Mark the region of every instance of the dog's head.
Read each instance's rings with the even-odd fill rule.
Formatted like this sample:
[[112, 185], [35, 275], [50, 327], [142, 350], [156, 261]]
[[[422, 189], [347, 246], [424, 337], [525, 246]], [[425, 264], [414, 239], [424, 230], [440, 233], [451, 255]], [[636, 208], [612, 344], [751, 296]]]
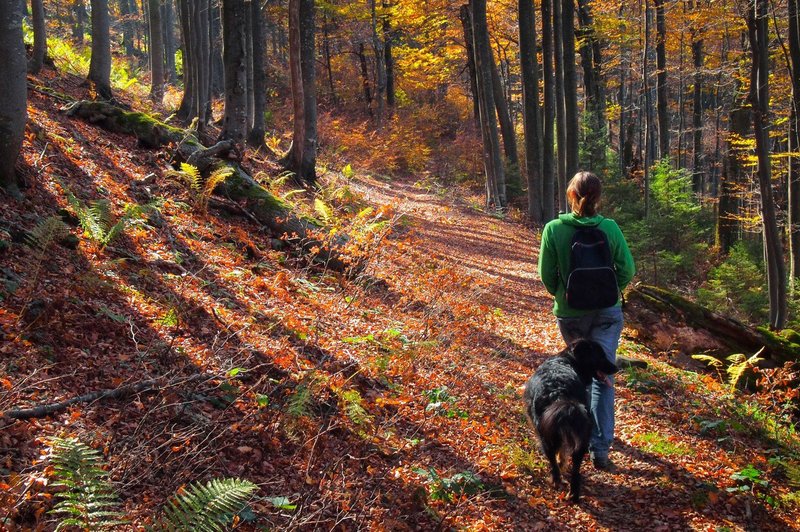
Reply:
[[608, 383], [607, 376], [618, 372], [619, 368], [607, 358], [604, 350], [601, 345], [591, 340], [582, 339], [574, 342], [570, 345], [569, 349], [573, 358], [574, 358], [576, 371], [584, 382], [590, 382], [593, 377], [600, 381]]

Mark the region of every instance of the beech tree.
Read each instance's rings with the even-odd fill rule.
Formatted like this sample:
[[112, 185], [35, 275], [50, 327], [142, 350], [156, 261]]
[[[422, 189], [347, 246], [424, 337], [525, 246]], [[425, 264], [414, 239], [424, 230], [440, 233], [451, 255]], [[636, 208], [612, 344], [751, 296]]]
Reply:
[[151, 75], [151, 97], [159, 102], [163, 98], [164, 90], [165, 72], [164, 65], [164, 50], [165, 52], [163, 33], [161, 0], [148, 0], [149, 43]]
[[536, 222], [545, 222], [542, 175], [541, 140], [539, 109], [539, 82], [536, 37], [535, 12], [533, 0], [519, 0], [519, 28], [521, 69], [523, 81], [523, 118], [525, 141], [525, 172], [527, 180], [528, 194], [528, 214], [531, 221]]
[[3, 31], [0, 32], [0, 57], [4, 58], [3, 76], [0, 76], [0, 135], [0, 185], [12, 196], [19, 198], [20, 194], [14, 167], [21, 148], [27, 115], [27, 100], [26, 59], [22, 28], [22, 12], [18, 3], [5, 1], [0, 3], [0, 19]]
[[45, 9], [43, 4], [43, 0], [31, 0], [31, 8], [34, 37], [34, 44], [31, 59], [28, 65], [28, 71], [34, 74], [39, 73], [44, 63], [47, 52], [47, 43], [46, 26]]
[[223, 0], [222, 9], [223, 35], [223, 57], [225, 68], [225, 108], [221, 138], [233, 140], [237, 145], [242, 145], [247, 135], [248, 114], [247, 96], [248, 92], [247, 63], [246, 52], [247, 48], [247, 23], [248, 17], [247, 8], [244, 0]]
[[108, 0], [91, 0], [91, 17], [92, 33], [91, 56], [88, 79], [93, 86], [95, 91], [102, 99], [112, 99], [112, 94], [110, 81], [111, 61], [110, 18], [108, 6]]

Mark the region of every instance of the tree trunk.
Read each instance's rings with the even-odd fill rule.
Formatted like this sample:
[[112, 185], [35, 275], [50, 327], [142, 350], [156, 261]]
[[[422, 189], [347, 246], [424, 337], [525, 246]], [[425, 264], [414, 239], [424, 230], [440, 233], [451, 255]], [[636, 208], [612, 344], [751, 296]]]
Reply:
[[[517, 151], [516, 138], [513, 125], [504, 93], [502, 81], [499, 74], [493, 52], [490, 56], [491, 62], [492, 89], [503, 143], [505, 158], [508, 168], [519, 168], [519, 160]], [[515, 184], [519, 189], [519, 183]]]
[[254, 0], [251, 4], [252, 45], [253, 85], [254, 100], [252, 128], [248, 135], [248, 143], [256, 148], [264, 145], [265, 131], [266, 92], [266, 75], [264, 59], [265, 49], [265, 42], [263, 28], [263, 16], [260, 3]]
[[91, 12], [92, 35], [91, 56], [88, 79], [93, 86], [96, 93], [103, 99], [112, 99], [112, 94], [110, 82], [111, 62], [110, 17], [108, 6], [108, 0], [91, 0], [92, 14]]
[[477, 84], [477, 76], [475, 64], [474, 39], [469, 5], [462, 5], [460, 9], [460, 17], [462, 24], [464, 34], [467, 57], [467, 64], [470, 80], [470, 87], [472, 95], [474, 121], [480, 128], [480, 117], [479, 102]]
[[778, 228], [772, 189], [769, 138], [769, 65], [767, 0], [755, 0], [753, 8], [749, 10], [747, 17], [748, 33], [751, 49], [752, 64], [751, 69], [749, 98], [752, 108], [752, 117], [756, 143], [756, 151], [758, 162], [758, 181], [761, 198], [761, 214], [770, 308], [769, 321], [771, 329], [782, 329], [785, 323], [787, 307], [785, 269], [780, 232]]
[[176, 51], [174, 30], [175, 24], [175, 13], [173, 0], [164, 0], [162, 14], [164, 43], [165, 65], [165, 82], [172, 84], [177, 83], [177, 75], [175, 59], [175, 51]]
[[165, 72], [163, 28], [162, 17], [161, 0], [148, 0], [149, 44], [149, 50], [151, 73], [151, 88], [150, 95], [156, 102], [160, 103], [163, 97], [164, 92]]
[[210, 54], [209, 60], [210, 64], [209, 72], [210, 94], [216, 97], [220, 97], [224, 95], [225, 88], [224, 83], [224, 73], [225, 67], [222, 52], [223, 48], [222, 25], [219, 3], [222, 0], [209, 0], [212, 6], [209, 11], [208, 18], [210, 26], [209, 30]]
[[562, 22], [563, 72], [564, 78], [563, 82], [565, 111], [565, 139], [566, 143], [565, 180], [570, 178], [579, 170], [579, 143], [580, 127], [577, 100], [577, 84], [575, 62], [575, 42], [574, 19], [575, 5], [573, 0], [562, 0], [562, 6], [561, 16]]
[[727, 254], [738, 240], [738, 220], [740, 215], [739, 210], [738, 191], [744, 181], [743, 170], [741, 161], [745, 156], [737, 146], [736, 140], [746, 138], [749, 130], [749, 109], [743, 105], [744, 101], [738, 103], [730, 113], [729, 122], [729, 134], [726, 143], [726, 151], [721, 182], [721, 191], [719, 201], [716, 237], [716, 241], [722, 251]]
[[330, 32], [328, 20], [327, 10], [322, 10], [323, 18], [323, 52], [327, 74], [331, 102], [334, 106], [338, 106], [338, 99], [335, 88], [333, 76], [330, 43]]
[[290, 66], [294, 115], [294, 128], [292, 146], [285, 162], [288, 168], [295, 173], [296, 179], [300, 182], [312, 185], [316, 182], [317, 116], [316, 101], [315, 42], [314, 4], [313, 0], [290, 0], [289, 8], [290, 50]]
[[47, 52], [46, 18], [44, 6], [42, 0], [31, 0], [31, 6], [34, 38], [34, 42], [32, 56], [28, 66], [28, 71], [33, 74], [37, 74], [41, 71]]
[[118, 3], [120, 14], [123, 40], [122, 41], [123, 46], [126, 55], [133, 56], [135, 52], [134, 39], [134, 27], [133, 14], [131, 11], [131, 7], [130, 0], [119, 0]]
[[390, 4], [387, 0], [383, 0], [384, 13], [382, 30], [383, 34], [386, 75], [386, 103], [390, 113], [394, 107], [396, 98], [395, 83], [394, 61], [392, 52], [393, 34], [389, 12]]
[[552, 11], [553, 0], [542, 0], [541, 6], [542, 18], [542, 50], [543, 64], [542, 68], [543, 82], [543, 130], [542, 153], [542, 176], [543, 180], [542, 189], [542, 207], [543, 221], [547, 222], [555, 217], [556, 209], [556, 179], [554, 150], [555, 90], [555, 83], [553, 69], [553, 50]]
[[[789, 152], [796, 154], [800, 149], [800, 8], [797, 0], [788, 0], [789, 36], [788, 40], [791, 62], [792, 94], [792, 106], [790, 117]], [[795, 280], [800, 274], [800, 157], [794, 155], [789, 158], [789, 240], [790, 278], [793, 288]]]
[[543, 215], [543, 191], [541, 145], [541, 130], [539, 114], [539, 70], [537, 58], [535, 11], [533, 0], [518, 0], [519, 18], [520, 57], [523, 92], [523, 122], [525, 141], [525, 155], [528, 196], [528, 215], [531, 222], [542, 223], [546, 221]]
[[192, 22], [191, 9], [189, 5], [189, 0], [178, 0], [178, 7], [181, 32], [183, 68], [183, 84], [184, 88], [182, 100], [176, 115], [179, 121], [183, 123], [187, 123], [193, 118], [196, 105], [195, 99], [197, 95], [194, 79], [193, 67], [196, 61], [193, 54], [194, 48], [192, 41]]
[[764, 347], [762, 356], [779, 364], [800, 359], [800, 346], [797, 338], [786, 339], [763, 328], [753, 328], [726, 316], [721, 315], [667, 290], [651, 286], [641, 285], [628, 293], [629, 307], [626, 311], [626, 320], [630, 317], [630, 326], [639, 332], [646, 339], [665, 326], [675, 328], [667, 331], [666, 336], [676, 337], [681, 335], [680, 325], [685, 324], [697, 330], [708, 332], [711, 340], [722, 343], [727, 349], [729, 353], [719, 353], [726, 355], [731, 352], [741, 352], [752, 354]]
[[555, 72], [555, 106], [557, 161], [557, 194], [559, 211], [567, 212], [567, 205], [565, 196], [567, 180], [567, 136], [566, 132], [567, 126], [565, 110], [564, 65], [563, 47], [562, 0], [552, 0], [553, 12], [553, 29]]
[[692, 166], [693, 188], [696, 193], [702, 193], [704, 186], [704, 173], [702, 167], [702, 135], [703, 131], [702, 118], [702, 79], [703, 57], [703, 39], [693, 39], [692, 46], [693, 63], [695, 68], [694, 77], [692, 122], [693, 132], [693, 162]]
[[0, 145], [0, 185], [13, 197], [20, 197], [15, 170], [15, 164], [21, 148], [27, 116], [27, 103], [26, 58], [22, 28], [22, 12], [17, 3], [5, 1], [0, 3], [0, 19], [3, 31], [0, 31], [0, 57], [4, 58], [3, 76], [0, 76]]
[[72, 34], [73, 41], [82, 45], [84, 42], [84, 27], [86, 16], [85, 0], [74, 0], [72, 10], [73, 17]]
[[669, 139], [670, 127], [668, 111], [668, 97], [667, 82], [666, 59], [666, 28], [664, 8], [664, 0], [654, 0], [654, 4], [656, 13], [656, 34], [657, 80], [657, 105], [659, 136], [659, 152], [658, 157], [662, 159], [669, 156], [670, 138]]
[[607, 128], [605, 112], [605, 93], [601, 76], [602, 66], [601, 46], [593, 26], [593, 21], [588, 0], [579, 0], [578, 11], [581, 28], [581, 43], [580, 52], [584, 74], [585, 100], [585, 108], [588, 115], [588, 125], [584, 141], [584, 145], [589, 157], [589, 167], [598, 172], [606, 166]]
[[231, 139], [238, 146], [243, 145], [247, 131], [247, 96], [248, 92], [247, 83], [247, 60], [246, 51], [247, 39], [246, 24], [247, 18], [245, 0], [223, 0], [222, 9], [223, 39], [223, 56], [225, 68], [225, 109], [220, 139]]
[[383, 120], [385, 103], [386, 83], [385, 52], [384, 44], [378, 33], [378, 20], [376, 2], [378, 0], [369, 0], [371, 19], [372, 45], [375, 58], [375, 75], [376, 79], [375, 88], [376, 116], [376, 121], [379, 127]]
[[500, 152], [495, 105], [492, 88], [492, 75], [491, 71], [492, 53], [489, 41], [486, 13], [486, 0], [470, 0], [473, 33], [478, 94], [479, 94], [481, 126], [483, 141], [484, 164], [487, 180], [487, 193], [486, 200], [487, 208], [497, 210], [504, 208], [506, 204], [505, 180]]
[[360, 70], [362, 78], [362, 90], [363, 90], [366, 107], [369, 115], [373, 116], [371, 87], [367, 62], [364, 50], [364, 43], [360, 42], [356, 54], [359, 59]]

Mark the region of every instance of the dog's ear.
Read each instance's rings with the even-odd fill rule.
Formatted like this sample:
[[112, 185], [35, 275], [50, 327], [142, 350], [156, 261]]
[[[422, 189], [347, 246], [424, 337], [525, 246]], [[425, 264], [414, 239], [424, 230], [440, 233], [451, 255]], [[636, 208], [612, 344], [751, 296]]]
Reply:
[[593, 356], [594, 351], [594, 347], [593, 342], [584, 339], [580, 339], [572, 343], [570, 347], [574, 357], [578, 360], [591, 360]]

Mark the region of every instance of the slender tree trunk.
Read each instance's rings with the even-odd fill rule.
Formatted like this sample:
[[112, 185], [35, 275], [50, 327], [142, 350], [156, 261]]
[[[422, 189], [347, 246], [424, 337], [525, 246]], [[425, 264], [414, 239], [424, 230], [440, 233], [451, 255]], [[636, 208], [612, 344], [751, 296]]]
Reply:
[[575, 61], [575, 38], [574, 21], [575, 7], [574, 0], [562, 0], [562, 29], [564, 93], [566, 138], [566, 157], [565, 178], [569, 179], [579, 170], [579, 144], [580, 126], [577, 99], [577, 83]]
[[746, 138], [749, 131], [749, 109], [741, 101], [735, 103], [735, 108], [730, 112], [729, 121], [729, 131], [721, 181], [721, 190], [719, 199], [716, 242], [722, 251], [727, 254], [732, 248], [738, 239], [738, 220], [740, 216], [739, 209], [738, 190], [745, 181], [741, 161], [744, 157], [736, 143], [736, 139]]
[[395, 76], [394, 61], [392, 52], [393, 38], [393, 32], [391, 26], [391, 20], [389, 10], [391, 6], [388, 0], [383, 0], [384, 15], [382, 32], [383, 32], [386, 75], [386, 103], [390, 113], [394, 107], [396, 98], [395, 83]]
[[84, 42], [84, 27], [86, 16], [85, 0], [74, 0], [72, 10], [73, 19], [72, 32], [72, 37], [75, 42], [82, 45]]
[[644, 16], [645, 20], [644, 35], [644, 43], [642, 63], [642, 90], [644, 97], [645, 105], [645, 109], [639, 112], [641, 116], [643, 114], [645, 120], [644, 129], [644, 142], [645, 146], [643, 163], [644, 177], [644, 193], [645, 215], [649, 217], [650, 211], [650, 169], [654, 161], [653, 154], [654, 144], [652, 118], [652, 97], [649, 79], [650, 73], [650, 55], [651, 49], [650, 38], [651, 15], [648, 0], [644, 0]]
[[[790, 117], [789, 152], [796, 154], [800, 149], [800, 10], [797, 0], [788, 0], [789, 36], [788, 40], [791, 62], [792, 94], [792, 106]], [[789, 214], [790, 280], [794, 289], [795, 280], [800, 274], [800, 157], [794, 155], [789, 158]]]
[[298, 181], [313, 185], [316, 181], [317, 118], [316, 97], [314, 0], [290, 0], [289, 9], [290, 70], [291, 74], [294, 116], [294, 130], [292, 146], [285, 162], [289, 169], [295, 172]]
[[31, 0], [31, 5], [34, 39], [34, 45], [31, 59], [28, 65], [28, 71], [33, 74], [37, 74], [41, 71], [47, 52], [47, 45], [46, 24], [45, 9], [42, 0]]
[[110, 82], [111, 62], [110, 17], [108, 6], [108, 0], [91, 0], [92, 11], [91, 15], [92, 29], [92, 36], [91, 57], [88, 78], [89, 82], [93, 85], [96, 92], [102, 99], [112, 99], [112, 94]]
[[703, 115], [702, 110], [702, 95], [703, 39], [693, 39], [692, 44], [693, 63], [695, 68], [694, 77], [693, 100], [692, 126], [693, 130], [693, 162], [692, 166], [693, 172], [693, 188], [696, 193], [702, 193], [704, 186], [704, 173], [702, 167], [702, 136], [703, 130], [702, 119]]
[[558, 187], [557, 194], [559, 210], [563, 212], [567, 210], [566, 198], [565, 194], [567, 181], [567, 139], [566, 132], [567, 126], [565, 102], [564, 71], [562, 11], [562, 0], [553, 0], [553, 27], [555, 74], [556, 143], [557, 147], [557, 165]]
[[487, 208], [498, 210], [504, 208], [506, 204], [505, 179], [500, 151], [495, 110], [496, 106], [493, 95], [491, 66], [492, 60], [486, 16], [486, 0], [470, 0], [471, 9], [477, 81], [480, 105], [481, 129], [483, 134], [484, 150], [484, 162], [487, 178]]
[[253, 19], [251, 6], [252, 0], [245, 5], [245, 34], [246, 38], [245, 49], [246, 75], [247, 83], [246, 97], [247, 107], [247, 122], [246, 137], [251, 132], [255, 118], [255, 101], [256, 95], [253, 87], [255, 74], [253, 57], [254, 53], [253, 32]]
[[479, 101], [477, 85], [477, 76], [475, 64], [474, 40], [472, 28], [471, 15], [469, 5], [462, 5], [460, 9], [460, 14], [464, 35], [467, 54], [467, 63], [470, 80], [470, 87], [472, 95], [473, 109], [473, 116], [476, 124], [480, 128], [480, 118]]
[[165, 72], [163, 28], [161, 16], [162, 12], [160, 0], [148, 0], [149, 28], [149, 45], [151, 73], [151, 88], [150, 95], [155, 101], [160, 103], [163, 97], [164, 91]]
[[27, 115], [27, 103], [26, 58], [22, 28], [22, 11], [17, 3], [5, 1], [0, 3], [0, 23], [2, 27], [0, 34], [0, 57], [4, 58], [3, 76], [0, 76], [0, 145], [0, 185], [10, 195], [17, 198], [21, 197], [17, 183], [15, 164], [22, 145]]
[[[492, 89], [495, 102], [498, 119], [502, 136], [505, 158], [509, 167], [519, 168], [519, 161], [516, 142], [516, 137], [505, 96], [502, 83], [493, 54], [490, 54], [491, 63]], [[517, 188], [519, 188], [519, 183], [517, 183]]]
[[608, 141], [605, 111], [605, 96], [601, 75], [602, 65], [601, 46], [593, 26], [593, 21], [588, 0], [579, 0], [578, 11], [581, 28], [581, 43], [580, 52], [584, 74], [585, 108], [588, 118], [584, 144], [589, 156], [589, 167], [598, 172], [606, 166], [606, 145]]
[[246, 28], [247, 18], [245, 0], [223, 0], [222, 11], [223, 35], [224, 44], [223, 49], [223, 54], [225, 69], [225, 110], [220, 138], [233, 140], [237, 145], [242, 145], [245, 139], [247, 131], [247, 64], [246, 49], [247, 41]]
[[657, 104], [659, 135], [659, 158], [669, 157], [670, 137], [670, 127], [668, 109], [668, 99], [666, 55], [666, 26], [664, 8], [664, 0], [654, 0], [656, 15], [656, 31], [657, 83]]
[[769, 132], [769, 65], [767, 0], [755, 0], [753, 8], [748, 11], [747, 21], [752, 60], [749, 98], [752, 109], [752, 117], [756, 143], [756, 153], [758, 161], [758, 181], [761, 198], [761, 212], [770, 306], [769, 324], [772, 329], [783, 329], [786, 318], [786, 288], [785, 269], [781, 239], [778, 228], [772, 188], [770, 161]]
[[197, 92], [195, 86], [194, 65], [196, 61], [193, 53], [194, 49], [192, 41], [192, 11], [189, 5], [189, 0], [178, 0], [179, 17], [181, 30], [183, 69], [183, 82], [184, 90], [182, 100], [176, 115], [181, 122], [187, 123], [193, 118], [196, 107], [196, 100]]
[[553, 0], [542, 0], [541, 7], [542, 18], [543, 96], [543, 130], [542, 153], [542, 195], [543, 199], [542, 204], [543, 221], [547, 222], [555, 217], [556, 209], [556, 163], [554, 153], [554, 124], [556, 111], [555, 84], [553, 66], [553, 49], [552, 12]]
[[367, 110], [369, 115], [373, 117], [372, 96], [371, 87], [366, 57], [364, 50], [364, 43], [360, 43], [356, 54], [359, 59], [360, 69], [362, 80], [362, 87]]
[[375, 60], [375, 75], [376, 79], [375, 88], [376, 116], [376, 122], [380, 126], [383, 120], [385, 104], [386, 82], [385, 53], [384, 44], [378, 33], [378, 21], [376, 0], [369, 0], [371, 19], [372, 44]]
[[209, 39], [211, 50], [210, 65], [210, 86], [211, 94], [216, 97], [220, 97], [224, 94], [225, 88], [224, 74], [225, 68], [222, 52], [223, 48], [222, 25], [219, 4], [222, 0], [211, 0], [212, 7], [209, 14], [210, 34]]
[[163, 5], [162, 15], [164, 43], [165, 65], [165, 82], [172, 84], [176, 83], [177, 77], [175, 58], [175, 49], [176, 51], [174, 30], [175, 24], [175, 13], [173, 0], [164, 0]]
[[326, 68], [328, 76], [328, 82], [331, 100], [331, 102], [334, 106], [338, 106], [338, 98], [335, 90], [332, 67], [329, 28], [327, 10], [322, 10], [323, 18], [323, 51]]
[[539, 114], [539, 70], [537, 58], [535, 11], [533, 0], [519, 0], [518, 4], [519, 14], [519, 30], [521, 70], [523, 82], [523, 122], [525, 141], [525, 155], [528, 196], [528, 215], [531, 222], [545, 222], [543, 215], [543, 190], [541, 148], [541, 130]]
[[122, 41], [126, 56], [133, 56], [135, 51], [134, 40], [134, 26], [133, 15], [131, 11], [131, 7], [130, 0], [119, 0], [118, 3], [120, 13], [122, 33], [123, 37]]
[[254, 76], [253, 81], [254, 104], [253, 113], [254, 117], [252, 129], [248, 136], [248, 142], [253, 146], [258, 147], [264, 144], [265, 130], [266, 92], [266, 75], [264, 59], [265, 51], [265, 39], [263, 29], [263, 17], [260, 2], [251, 1], [253, 54], [252, 59]]

